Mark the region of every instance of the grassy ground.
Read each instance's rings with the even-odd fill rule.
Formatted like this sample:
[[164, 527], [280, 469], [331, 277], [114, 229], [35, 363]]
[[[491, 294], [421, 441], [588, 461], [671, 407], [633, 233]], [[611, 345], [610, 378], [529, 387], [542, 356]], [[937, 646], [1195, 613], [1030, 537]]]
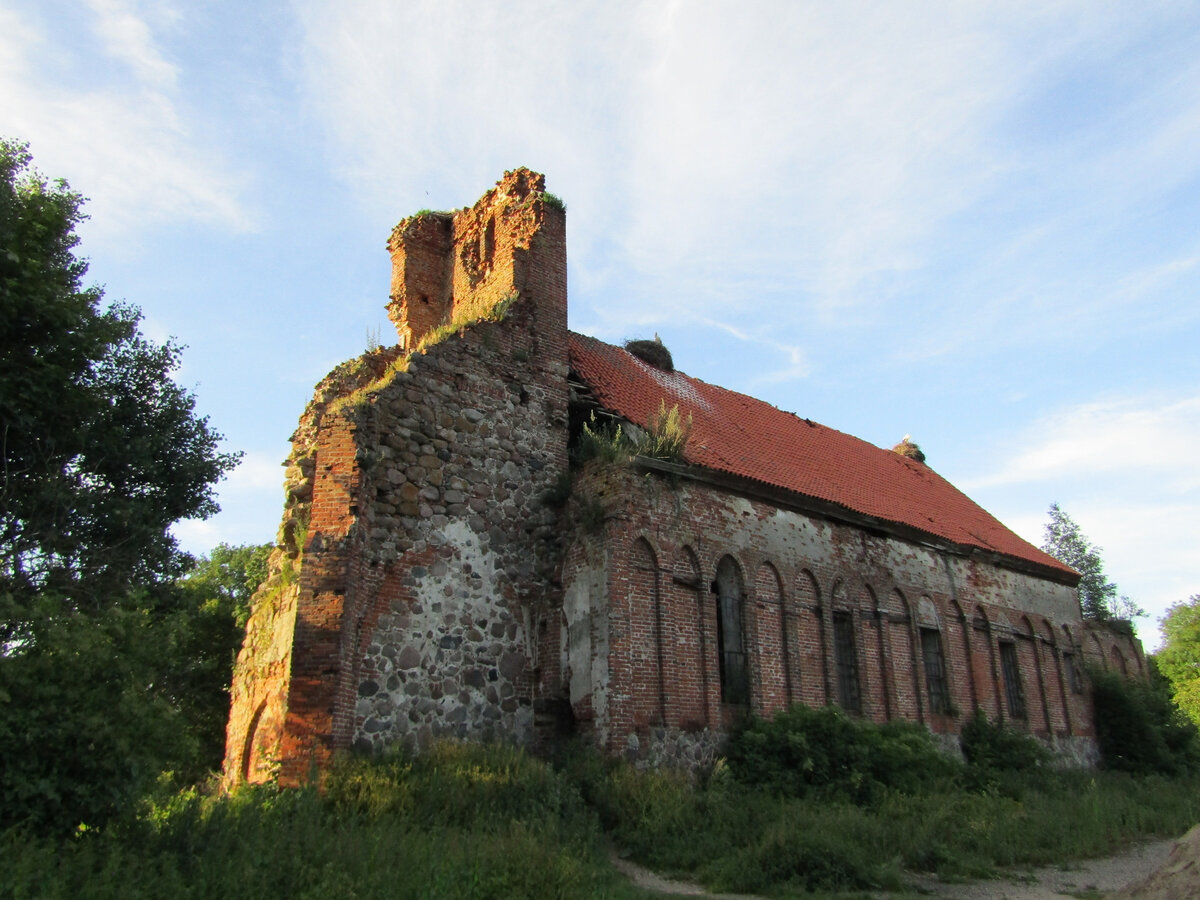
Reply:
[[865, 799], [790, 796], [776, 785], [765, 790], [749, 786], [724, 767], [700, 784], [667, 772], [646, 773], [579, 751], [550, 766], [512, 748], [446, 744], [419, 758], [344, 761], [328, 779], [325, 791], [251, 788], [224, 798], [192, 790], [158, 799], [116, 826], [57, 842], [13, 831], [0, 835], [0, 897], [278, 897], [629, 898], [645, 896], [613, 871], [607, 859], [610, 842], [655, 870], [696, 879], [717, 890], [781, 895], [902, 888], [909, 869], [963, 877], [989, 874], [997, 866], [1044, 863], [1107, 853], [1141, 837], [1179, 835], [1200, 818], [1200, 780], [1092, 772], [997, 773], [965, 783], [962, 768], [911, 793], [879, 786]]

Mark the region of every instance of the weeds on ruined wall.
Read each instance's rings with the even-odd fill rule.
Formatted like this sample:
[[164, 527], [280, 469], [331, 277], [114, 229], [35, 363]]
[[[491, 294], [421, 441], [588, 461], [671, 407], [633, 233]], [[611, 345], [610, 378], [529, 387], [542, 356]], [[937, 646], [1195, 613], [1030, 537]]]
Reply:
[[612, 420], [598, 421], [593, 411], [588, 421], [584, 423], [578, 439], [571, 452], [571, 463], [577, 466], [593, 460], [611, 464], [622, 464], [630, 461], [635, 452], [636, 446], [624, 432], [621, 423]]
[[408, 371], [412, 353], [400, 356], [390, 363], [379, 376], [370, 382], [332, 401], [327, 408], [328, 413], [335, 414], [349, 408], [355, 408], [364, 404], [370, 396], [379, 392], [391, 384], [397, 374]]
[[[414, 349], [390, 362], [375, 379], [333, 400], [326, 409], [330, 413], [336, 413], [349, 408], [358, 408], [367, 403], [370, 397], [388, 387], [398, 374], [409, 371], [412, 358], [417, 354], [422, 354], [434, 346], [474, 325], [482, 323], [498, 323], [504, 320], [512, 306], [519, 297], [519, 293], [514, 290], [482, 312], [461, 313], [452, 320], [434, 328], [425, 334]], [[341, 365], [346, 366], [364, 365], [364, 357]]]
[[684, 450], [692, 428], [692, 418], [690, 414], [683, 420], [677, 403], [668, 409], [664, 401], [660, 401], [659, 411], [649, 422], [644, 436], [637, 446], [637, 454], [656, 459], [679, 462], [684, 462]]
[[449, 321], [432, 329], [425, 334], [417, 345], [414, 352], [420, 353], [442, 342], [448, 337], [474, 325], [485, 322], [498, 323], [504, 320], [512, 306], [519, 298], [518, 291], [512, 291], [484, 310], [462, 310]]
[[370, 354], [382, 349], [381, 334], [379, 326], [366, 328], [366, 352]]
[[669, 461], [685, 462], [684, 451], [692, 426], [691, 416], [683, 418], [677, 404], [668, 409], [662, 400], [658, 413], [652, 416], [644, 429], [636, 429], [632, 436], [619, 422], [609, 420], [600, 423], [593, 412], [585, 423], [572, 453], [572, 462], [577, 465], [593, 460], [618, 464], [627, 463], [637, 456]]
[[602, 502], [590, 495], [577, 498], [575, 517], [581, 529], [587, 534], [596, 534], [602, 529], [607, 518], [607, 512]]
[[543, 192], [541, 196], [545, 204], [550, 207], [565, 213], [567, 209], [565, 202], [558, 196], [550, 192]]
[[540, 498], [545, 505], [553, 507], [560, 507], [566, 504], [571, 495], [573, 483], [573, 475], [569, 469], [560, 472], [551, 486], [544, 491]]

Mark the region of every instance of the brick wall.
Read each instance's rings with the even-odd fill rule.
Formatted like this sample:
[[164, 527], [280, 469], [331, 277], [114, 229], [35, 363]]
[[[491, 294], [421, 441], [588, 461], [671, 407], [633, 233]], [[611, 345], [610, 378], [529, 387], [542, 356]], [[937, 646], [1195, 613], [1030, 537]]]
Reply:
[[[873, 720], [904, 719], [919, 722], [952, 741], [976, 706], [1036, 735], [1081, 762], [1095, 759], [1094, 735], [1087, 696], [1074, 690], [1063, 665], [1079, 657], [1079, 619], [1072, 589], [983, 560], [864, 531], [744, 497], [717, 486], [625, 466], [590, 464], [577, 476], [572, 503], [579, 509], [599, 503], [606, 512], [601, 529], [578, 537], [567, 553], [563, 579], [577, 629], [586, 618], [592, 656], [607, 651], [607, 665], [598, 668], [580, 643], [567, 650], [568, 689], [582, 728], [609, 751], [654, 761], [708, 758], [739, 707], [721, 701], [716, 604], [712, 589], [722, 558], [732, 558], [744, 586], [742, 614], [751, 682], [748, 709], [765, 716], [795, 701], [816, 706], [839, 699], [833, 615], [846, 612], [851, 627], [863, 716]], [[931, 710], [920, 629], [936, 630], [943, 657], [950, 712]], [[1015, 717], [1006, 697], [999, 658], [1001, 641], [1014, 645], [1024, 716]], [[1029, 614], [1028, 608], [1059, 612], [1059, 618]], [[590, 678], [575, 678], [579, 666], [589, 666]]]

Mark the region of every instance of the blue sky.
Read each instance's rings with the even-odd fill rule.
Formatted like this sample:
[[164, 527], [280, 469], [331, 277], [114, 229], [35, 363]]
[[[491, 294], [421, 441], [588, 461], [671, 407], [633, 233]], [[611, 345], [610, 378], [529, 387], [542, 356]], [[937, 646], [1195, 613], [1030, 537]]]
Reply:
[[373, 330], [388, 342], [386, 236], [397, 220], [419, 209], [466, 206], [517, 164], [540, 170], [568, 206], [571, 327], [612, 342], [660, 333], [681, 369], [887, 447], [911, 433], [938, 471], [1035, 544], [1051, 502], [1059, 502], [1103, 549], [1109, 577], [1152, 614], [1139, 627], [1152, 647], [1163, 609], [1200, 591], [1200, 6], [1174, 2], [832, 3], [798, 2], [428, 2], [296, 0], [291, 3], [161, 0], [0, 0], [0, 134], [28, 140], [40, 171], [67, 179], [90, 199], [82, 249], [108, 296], [141, 306], [147, 334], [188, 344], [179, 379], [245, 462], [221, 487], [222, 514], [177, 528], [187, 549], [272, 540], [282, 505], [280, 460], [314, 383], [339, 361], [362, 352]]

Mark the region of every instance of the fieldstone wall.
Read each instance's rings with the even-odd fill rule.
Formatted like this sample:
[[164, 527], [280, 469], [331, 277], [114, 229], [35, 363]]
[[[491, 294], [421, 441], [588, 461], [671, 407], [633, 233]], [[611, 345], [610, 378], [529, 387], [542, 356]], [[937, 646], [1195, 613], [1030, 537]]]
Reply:
[[272, 578], [287, 590], [261, 589], [236, 672], [225, 769], [227, 784], [277, 775], [283, 784], [303, 781], [337, 749], [424, 741], [440, 735], [529, 741], [533, 738], [547, 684], [558, 689], [558, 564], [561, 552], [555, 509], [544, 500], [567, 470], [567, 384], [565, 216], [559, 204], [546, 201], [542, 176], [521, 169], [506, 176], [474, 206], [454, 213], [419, 215], [398, 225], [389, 243], [394, 269], [391, 306], [403, 344], [343, 365], [322, 382], [295, 435], [287, 472], [287, 501]]

